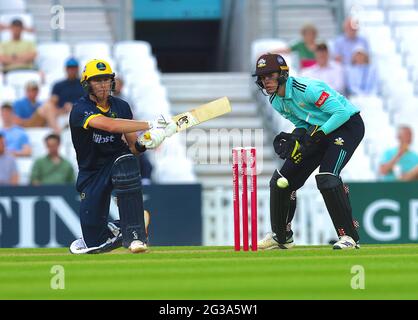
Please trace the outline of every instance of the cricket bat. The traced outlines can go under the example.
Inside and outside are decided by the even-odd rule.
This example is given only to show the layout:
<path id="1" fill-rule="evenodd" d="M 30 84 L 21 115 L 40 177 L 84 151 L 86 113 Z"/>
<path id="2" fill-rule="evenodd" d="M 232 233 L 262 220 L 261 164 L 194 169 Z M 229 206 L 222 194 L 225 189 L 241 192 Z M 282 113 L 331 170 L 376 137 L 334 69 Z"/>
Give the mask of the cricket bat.
<path id="1" fill-rule="evenodd" d="M 201 105 L 196 108 L 186 112 L 173 116 L 172 119 L 177 125 L 176 133 L 182 131 L 206 121 L 216 118 L 232 111 L 230 103 L 227 97 L 224 97 L 219 99 L 212 101 L 206 104 Z M 145 139 L 150 139 L 149 133 L 145 133 L 144 136 Z"/>

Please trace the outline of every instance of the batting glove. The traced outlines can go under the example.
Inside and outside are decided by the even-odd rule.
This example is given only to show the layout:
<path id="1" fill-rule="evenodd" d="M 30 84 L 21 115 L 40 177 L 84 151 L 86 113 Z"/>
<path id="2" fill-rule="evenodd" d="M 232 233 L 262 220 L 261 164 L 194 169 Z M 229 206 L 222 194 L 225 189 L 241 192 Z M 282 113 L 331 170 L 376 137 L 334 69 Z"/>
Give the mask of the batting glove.
<path id="1" fill-rule="evenodd" d="M 144 145 L 146 149 L 154 149 L 158 147 L 164 140 L 166 136 L 165 133 L 164 129 L 157 128 L 149 130 L 145 133 L 144 133 L 138 137 L 138 142 L 143 145 Z"/>
<path id="2" fill-rule="evenodd" d="M 177 132 L 177 126 L 175 122 L 170 119 L 166 120 L 164 116 L 160 114 L 160 117 L 156 120 L 149 122 L 148 122 L 150 129 L 154 129 L 156 128 L 160 129 L 164 129 L 166 137 L 170 137 L 175 133 Z"/>

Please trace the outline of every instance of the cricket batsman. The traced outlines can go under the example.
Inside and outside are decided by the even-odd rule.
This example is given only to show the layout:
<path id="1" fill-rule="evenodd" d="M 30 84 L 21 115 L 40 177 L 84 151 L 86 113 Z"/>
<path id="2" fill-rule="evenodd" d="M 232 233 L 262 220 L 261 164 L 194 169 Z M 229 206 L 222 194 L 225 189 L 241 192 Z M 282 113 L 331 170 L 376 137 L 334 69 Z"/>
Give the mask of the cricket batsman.
<path id="1" fill-rule="evenodd" d="M 69 118 L 72 140 L 76 152 L 79 171 L 76 187 L 81 197 L 81 201 L 79 210 L 82 233 L 82 238 L 75 240 L 70 247 L 70 252 L 74 254 L 99 253 L 110 251 L 123 245 L 133 253 L 147 252 L 147 231 L 145 227 L 142 189 L 139 165 L 136 156 L 147 149 L 152 149 L 158 147 L 166 137 L 170 136 L 176 132 L 176 124 L 171 121 L 167 122 L 160 119 L 152 122 L 132 120 L 133 116 L 129 104 L 125 101 L 111 95 L 115 85 L 115 76 L 109 64 L 103 60 L 92 60 L 86 64 L 82 73 L 81 83 L 86 93 L 73 107 Z M 108 222 L 110 200 L 112 192 L 116 195 L 120 222 Z M 146 130 L 148 135 L 146 140 L 143 136 L 138 138 L 136 132 Z"/>
<path id="2" fill-rule="evenodd" d="M 288 249 L 294 246 L 293 235 L 291 224 L 296 208 L 296 190 L 303 186 L 305 182 L 314 170 L 319 166 L 319 173 L 315 176 L 318 189 L 321 193 L 338 236 L 339 240 L 334 244 L 333 249 L 348 249 L 359 248 L 359 236 L 356 230 L 357 226 L 352 217 L 352 211 L 347 191 L 340 176 L 341 171 L 346 165 L 364 136 L 364 124 L 357 108 L 344 97 L 322 81 L 300 77 L 289 77 L 289 68 L 281 55 L 268 53 L 259 57 L 256 63 L 256 83 L 261 90 L 269 95 L 270 102 L 275 110 L 294 124 L 295 128 L 292 133 L 282 132 L 276 136 L 273 143 L 275 151 L 285 161 L 280 170 L 275 170 L 270 181 L 270 214 L 272 233 L 267 234 L 258 244 L 260 249 Z"/>

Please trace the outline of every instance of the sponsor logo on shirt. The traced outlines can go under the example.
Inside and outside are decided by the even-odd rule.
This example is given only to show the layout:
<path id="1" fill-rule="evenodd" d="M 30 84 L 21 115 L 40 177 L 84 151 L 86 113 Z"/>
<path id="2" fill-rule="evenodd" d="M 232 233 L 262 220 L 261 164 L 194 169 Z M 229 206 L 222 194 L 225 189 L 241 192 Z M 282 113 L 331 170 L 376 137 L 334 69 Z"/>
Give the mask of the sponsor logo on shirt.
<path id="1" fill-rule="evenodd" d="M 114 135 L 106 136 L 102 136 L 101 134 L 93 133 L 93 142 L 98 144 L 111 143 L 115 141 L 115 139 Z"/>
<path id="2" fill-rule="evenodd" d="M 325 102 L 329 96 L 329 94 L 328 93 L 324 91 L 321 95 L 319 99 L 318 100 L 315 104 L 317 107 L 321 107 Z"/>

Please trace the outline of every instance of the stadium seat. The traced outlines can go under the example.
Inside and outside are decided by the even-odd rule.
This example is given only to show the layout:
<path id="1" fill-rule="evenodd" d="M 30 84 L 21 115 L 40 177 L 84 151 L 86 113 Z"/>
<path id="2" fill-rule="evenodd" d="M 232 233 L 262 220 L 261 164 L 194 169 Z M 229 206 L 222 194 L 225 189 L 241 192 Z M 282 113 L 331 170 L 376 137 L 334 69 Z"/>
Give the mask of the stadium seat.
<path id="1" fill-rule="evenodd" d="M 43 71 L 46 75 L 46 81 L 50 83 L 53 82 L 49 79 L 55 79 L 63 77 L 65 73 L 64 71 L 65 65 L 64 67 L 65 62 L 71 55 L 71 50 L 70 46 L 66 43 L 60 42 L 45 42 L 39 44 L 37 48 L 38 53 L 37 58 L 37 62 L 39 69 Z"/>
<path id="2" fill-rule="evenodd" d="M 386 0 L 382 2 L 383 7 L 389 9 L 412 9 L 416 8 L 416 1 L 414 0 Z"/>
<path id="3" fill-rule="evenodd" d="M 7 86 L 0 86 L 0 103 L 2 104 L 6 102 L 12 103 L 13 102 L 17 99 L 17 96 L 15 88 L 11 86 Z"/>
<path id="4" fill-rule="evenodd" d="M 11 1 L 0 1 L 0 14 L 8 14 L 13 13 L 11 14 L 20 13 L 24 13 L 24 12 L 26 9 L 26 4 L 24 0 L 15 0 Z"/>
<path id="5" fill-rule="evenodd" d="M 393 26 L 402 25 L 409 25 L 413 24 L 418 25 L 418 11 L 414 10 L 391 10 L 389 11 L 388 12 L 388 19 L 389 23 Z"/>
<path id="6" fill-rule="evenodd" d="M 45 85 L 41 85 L 40 88 L 39 92 L 38 99 L 40 102 L 44 102 L 48 100 L 49 99 L 51 95 L 51 91 L 52 89 L 50 84 L 43 84 Z"/>
<path id="7" fill-rule="evenodd" d="M 377 26 L 381 26 L 383 25 L 385 21 L 385 17 L 384 12 L 383 10 L 376 9 L 374 10 L 362 10 L 356 15 L 356 19 L 357 18 L 361 28 L 363 28 L 367 26 L 372 26 L 376 25 Z"/>
<path id="8" fill-rule="evenodd" d="M 37 128 L 27 128 L 25 129 L 29 137 L 30 143 L 32 147 L 32 157 L 35 158 L 46 155 L 47 151 L 45 146 L 44 139 L 47 135 L 52 133 L 52 129 L 44 127 L 41 127 Z"/>
<path id="9" fill-rule="evenodd" d="M 136 57 L 137 59 L 148 56 L 151 56 L 152 53 L 150 43 L 143 41 L 122 41 L 114 44 L 113 50 L 114 56 L 117 61 L 121 61 L 126 57 Z"/>
<path id="10" fill-rule="evenodd" d="M 23 97 L 24 95 L 24 90 L 25 86 L 28 81 L 35 81 L 39 84 L 41 84 L 41 77 L 38 71 L 26 70 L 17 70 L 15 71 L 11 71 L 6 74 L 5 79 L 5 83 L 9 86 L 13 87 L 14 88 L 16 92 L 17 98 Z"/>
<path id="11" fill-rule="evenodd" d="M 16 158 L 16 162 L 17 168 L 19 175 L 19 185 L 26 185 L 30 184 L 30 176 L 34 160 L 32 159 L 34 158 Z"/>
<path id="12" fill-rule="evenodd" d="M 77 43 L 74 47 L 74 55 L 80 60 L 86 61 L 93 59 L 109 59 L 111 56 L 110 45 L 106 42 L 99 42 L 101 41 L 93 42 L 88 41 L 84 42 Z"/>

